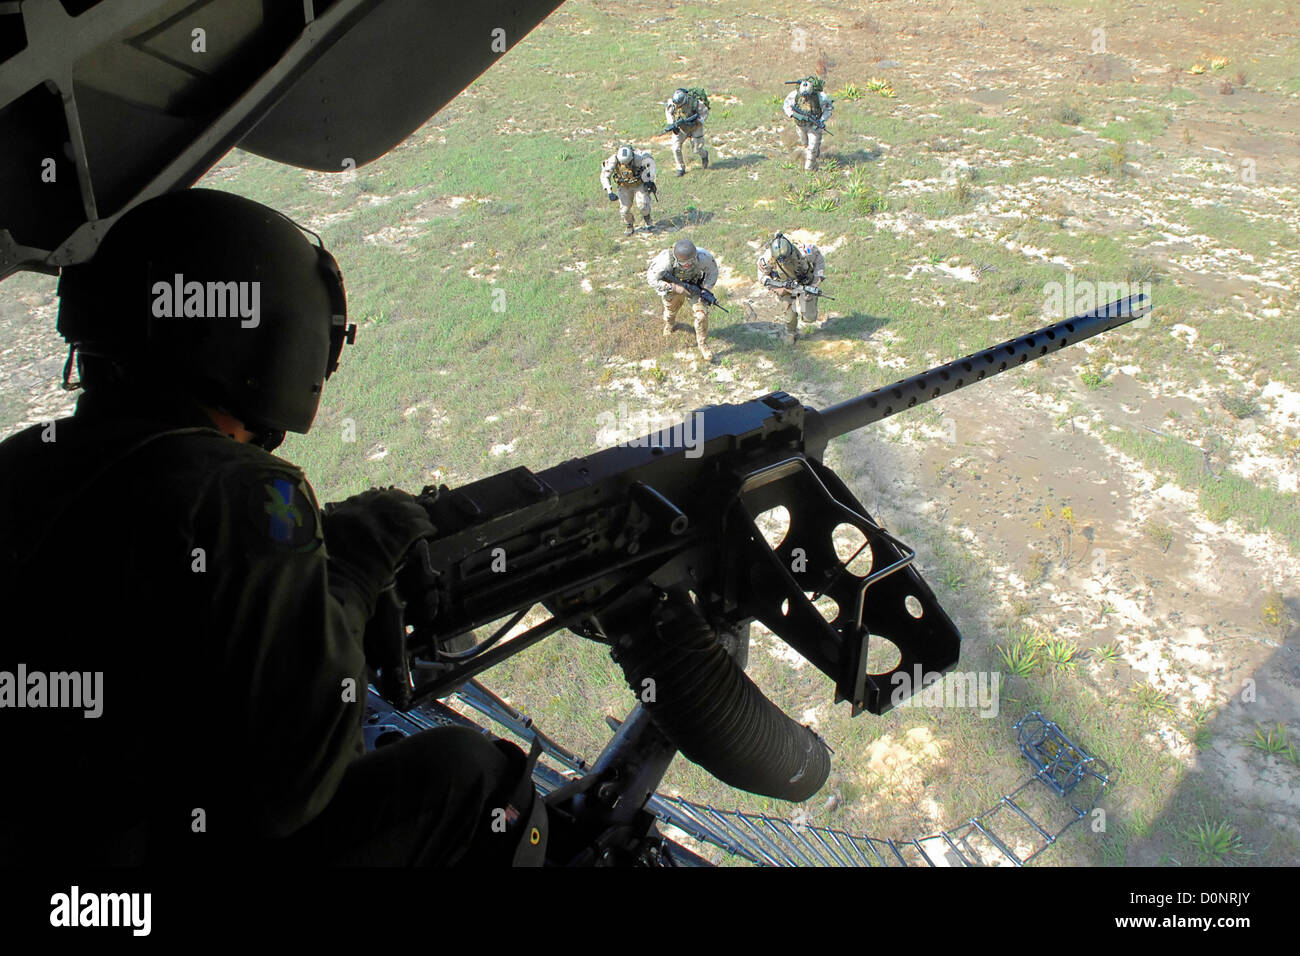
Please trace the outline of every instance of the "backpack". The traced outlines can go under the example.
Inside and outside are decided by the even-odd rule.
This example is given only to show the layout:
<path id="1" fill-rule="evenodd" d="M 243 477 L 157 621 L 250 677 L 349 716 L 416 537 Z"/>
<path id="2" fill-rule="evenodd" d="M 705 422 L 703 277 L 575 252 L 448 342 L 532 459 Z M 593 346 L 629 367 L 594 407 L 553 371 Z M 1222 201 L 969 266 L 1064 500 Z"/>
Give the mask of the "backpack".
<path id="1" fill-rule="evenodd" d="M 705 90 L 701 87 L 692 87 L 687 89 L 687 93 L 699 103 L 703 105 L 705 109 L 711 109 L 710 104 Z"/>

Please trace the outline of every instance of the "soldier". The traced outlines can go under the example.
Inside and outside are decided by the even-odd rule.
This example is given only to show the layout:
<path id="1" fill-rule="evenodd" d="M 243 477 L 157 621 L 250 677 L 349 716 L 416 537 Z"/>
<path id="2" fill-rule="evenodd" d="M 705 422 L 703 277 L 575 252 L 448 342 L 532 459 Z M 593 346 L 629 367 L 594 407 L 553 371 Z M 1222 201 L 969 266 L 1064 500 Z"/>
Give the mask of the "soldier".
<path id="1" fill-rule="evenodd" d="M 289 431 L 308 432 L 324 386 L 356 328 L 347 324 L 343 281 L 333 258 L 276 211 L 226 192 L 186 189 L 143 202 L 116 220 L 90 261 L 63 268 L 57 329 L 71 345 L 64 386 L 84 388 L 72 417 L 29 428 L 0 442 L 0 605 L 17 625 L 0 630 L 0 670 L 99 675 L 101 711 L 87 721 L 80 709 L 4 711 L 6 766 L 19 785 L 0 787 L 0 865 L 58 862 L 68 865 L 174 864 L 449 864 L 511 861 L 528 831 L 496 834 L 494 814 L 509 804 L 528 818 L 527 760 L 519 749 L 463 728 L 441 728 L 365 753 L 362 726 L 368 682 L 362 635 L 411 545 L 436 533 L 422 505 L 398 490 L 371 490 L 321 510 L 301 470 L 270 453 Z M 80 382 L 69 383 L 74 354 Z"/>
<path id="2" fill-rule="evenodd" d="M 818 76 L 810 76 L 799 82 L 798 88 L 787 95 L 783 108 L 786 115 L 795 119 L 800 143 L 805 149 L 805 170 L 816 169 L 825 125 L 830 118 L 833 108 L 833 100 L 823 92 L 823 82 Z"/>
<path id="3" fill-rule="evenodd" d="M 618 201 L 628 237 L 634 233 L 634 220 L 633 203 L 641 213 L 647 231 L 653 229 L 650 214 L 650 196 L 657 191 L 655 180 L 655 163 L 649 151 L 635 151 L 630 145 L 623 145 L 603 163 L 600 180 L 602 188 L 607 192 L 610 201 Z"/>
<path id="4" fill-rule="evenodd" d="M 665 107 L 666 122 L 668 126 L 664 132 L 673 132 L 672 152 L 676 165 L 676 176 L 682 176 L 686 173 L 682 146 L 689 139 L 700 160 L 702 167 L 708 169 L 709 155 L 704 140 L 703 124 L 709 113 L 708 100 L 702 89 L 696 88 L 689 90 L 680 87 L 672 95 Z"/>
<path id="5" fill-rule="evenodd" d="M 825 276 L 824 256 L 815 244 L 797 245 L 779 231 L 768 245 L 763 248 L 758 257 L 757 275 L 760 282 L 774 292 L 789 316 L 783 338 L 785 344 L 793 344 L 797 339 L 799 319 L 814 323 L 818 316 L 818 295 L 805 289 L 818 289 Z"/>
<path id="6" fill-rule="evenodd" d="M 688 239 L 681 239 L 670 249 L 665 249 L 653 259 L 647 272 L 647 283 L 658 292 L 663 302 L 664 335 L 671 335 L 675 328 L 675 317 L 683 304 L 689 298 L 694 316 L 694 325 L 698 347 L 703 358 L 710 363 L 714 357 L 706 342 L 708 323 L 707 305 L 698 294 L 689 291 L 685 284 L 695 285 L 711 291 L 718 278 L 718 267 L 715 259 L 707 250 L 699 249 Z"/>

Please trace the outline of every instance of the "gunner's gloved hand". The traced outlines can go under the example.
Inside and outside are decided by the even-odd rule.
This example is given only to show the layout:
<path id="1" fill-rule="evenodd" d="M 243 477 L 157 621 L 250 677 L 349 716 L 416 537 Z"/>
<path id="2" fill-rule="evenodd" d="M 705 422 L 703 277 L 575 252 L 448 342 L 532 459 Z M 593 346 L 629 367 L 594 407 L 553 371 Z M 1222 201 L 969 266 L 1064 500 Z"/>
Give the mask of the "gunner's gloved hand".
<path id="1" fill-rule="evenodd" d="M 330 590 L 345 586 L 361 599 L 368 617 L 373 614 L 377 597 L 381 591 L 393 583 L 398 566 L 417 540 L 435 535 L 435 529 L 425 510 L 412 495 L 396 489 L 371 489 L 340 502 L 327 504 L 322 515 L 324 537 L 329 556 Z"/>
<path id="2" fill-rule="evenodd" d="M 608 199 L 611 201 L 617 201 L 618 197 L 616 193 L 612 191 L 608 193 Z"/>

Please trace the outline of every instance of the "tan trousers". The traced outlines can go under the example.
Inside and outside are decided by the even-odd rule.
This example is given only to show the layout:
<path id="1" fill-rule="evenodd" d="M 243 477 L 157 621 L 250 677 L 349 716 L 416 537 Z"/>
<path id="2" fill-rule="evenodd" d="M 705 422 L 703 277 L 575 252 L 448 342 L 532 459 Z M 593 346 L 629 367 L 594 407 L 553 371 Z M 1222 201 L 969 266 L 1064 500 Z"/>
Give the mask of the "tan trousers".
<path id="1" fill-rule="evenodd" d="M 819 157 L 823 131 L 812 124 L 796 123 L 800 145 L 805 148 L 805 169 L 811 169 Z"/>
<path id="2" fill-rule="evenodd" d="M 700 298 L 677 292 L 671 292 L 662 295 L 665 326 L 673 325 L 677 314 L 686 300 L 690 297 L 694 321 L 694 326 L 698 345 L 703 348 L 706 340 L 708 328 L 708 319 L 707 308 Z"/>
<path id="3" fill-rule="evenodd" d="M 672 143 L 672 153 L 677 169 L 684 169 L 685 165 L 682 148 L 684 143 L 689 140 L 696 155 L 702 159 L 707 157 L 708 151 L 704 141 L 704 131 L 702 125 L 696 125 L 689 135 L 681 131 L 674 133 Z"/>
<path id="4" fill-rule="evenodd" d="M 817 321 L 818 313 L 818 297 L 814 295 L 797 294 L 792 290 L 783 290 L 777 290 L 777 298 L 784 306 L 785 310 L 788 314 L 786 329 L 791 332 L 797 331 L 800 317 L 807 322 L 812 323 Z"/>
<path id="5" fill-rule="evenodd" d="M 625 223 L 630 226 L 634 224 L 634 218 L 633 205 L 639 211 L 644 218 L 649 218 L 651 199 L 649 192 L 644 183 L 627 186 L 615 186 L 618 197 L 620 212 Z"/>

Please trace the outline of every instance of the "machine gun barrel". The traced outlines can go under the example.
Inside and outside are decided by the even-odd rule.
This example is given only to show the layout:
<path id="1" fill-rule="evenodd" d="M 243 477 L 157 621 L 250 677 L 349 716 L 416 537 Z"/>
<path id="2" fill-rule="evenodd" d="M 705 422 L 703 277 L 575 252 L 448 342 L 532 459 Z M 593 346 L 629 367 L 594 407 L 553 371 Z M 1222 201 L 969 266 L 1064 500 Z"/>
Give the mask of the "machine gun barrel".
<path id="1" fill-rule="evenodd" d="M 1125 324 L 1147 313 L 1151 307 L 1145 295 L 1138 294 L 1106 304 L 1095 309 L 907 378 L 819 411 L 826 438 L 834 438 L 884 419 L 904 410 L 930 401 L 968 385 Z"/>

